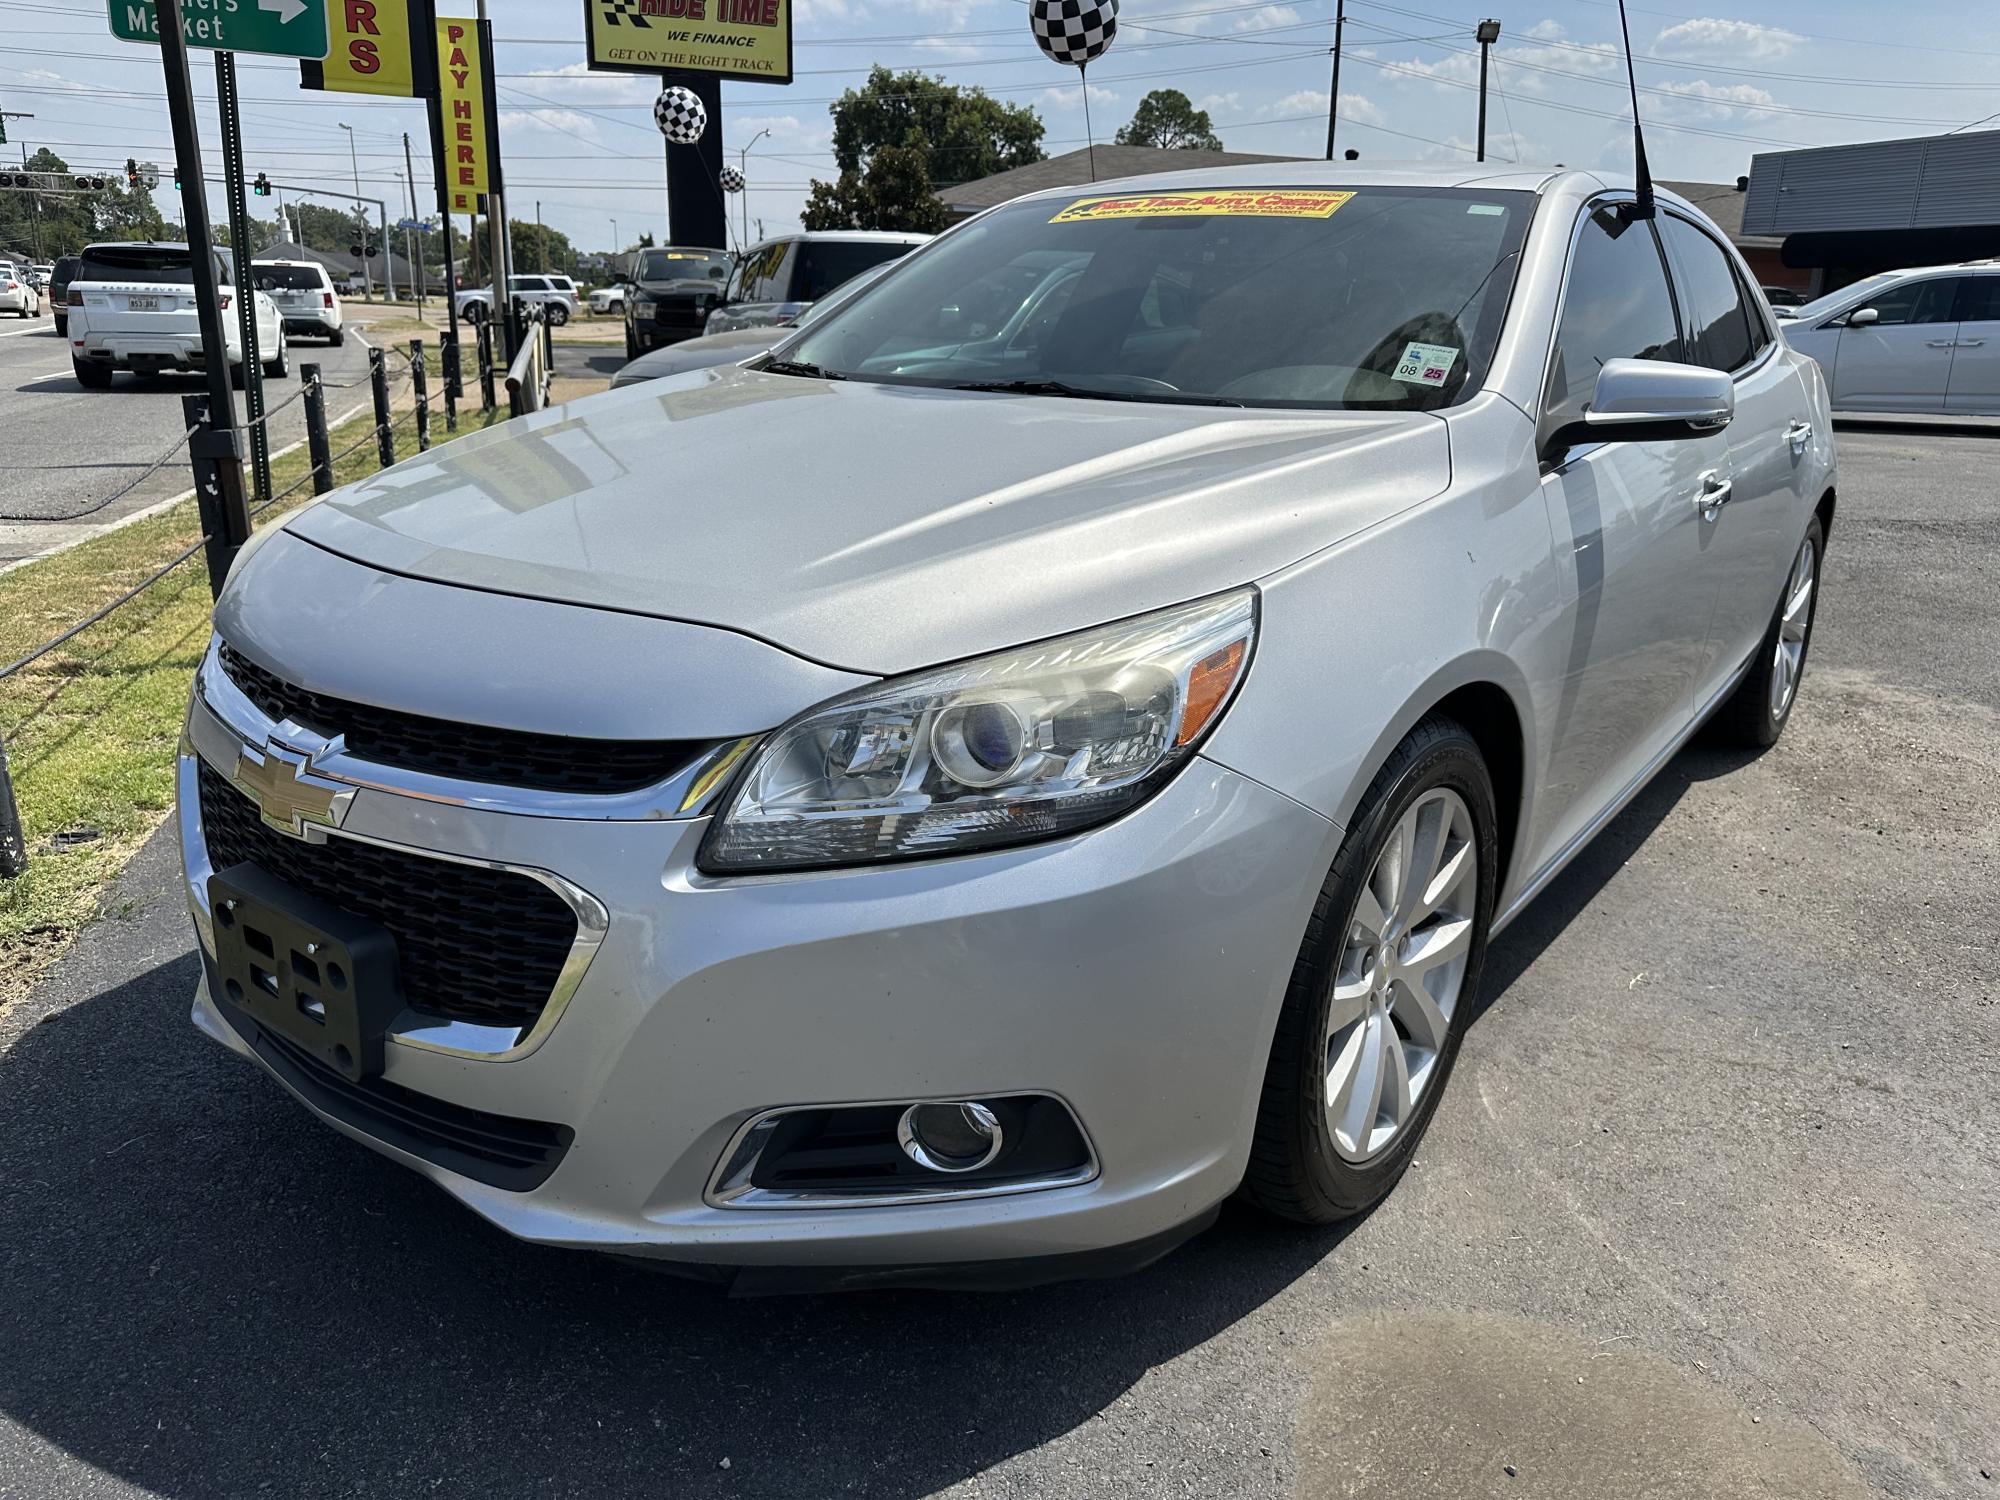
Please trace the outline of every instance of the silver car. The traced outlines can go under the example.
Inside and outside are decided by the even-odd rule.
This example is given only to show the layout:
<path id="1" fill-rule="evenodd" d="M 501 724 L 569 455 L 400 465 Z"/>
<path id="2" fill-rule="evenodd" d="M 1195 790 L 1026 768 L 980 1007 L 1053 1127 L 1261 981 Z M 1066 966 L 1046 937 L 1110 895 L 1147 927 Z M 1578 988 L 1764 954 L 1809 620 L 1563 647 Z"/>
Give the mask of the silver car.
<path id="1" fill-rule="evenodd" d="M 1826 372 L 1835 410 L 2000 416 L 2000 259 L 1880 273 L 1779 315 L 1786 339 L 1794 349 L 1817 360 Z"/>
<path id="2" fill-rule="evenodd" d="M 1232 1193 L 1299 1221 L 1354 1215 L 1390 1191 L 1431 1121 L 1476 1009 L 1486 946 L 1703 723 L 1744 746 L 1771 745 L 1795 710 L 1835 495 L 1826 390 L 1817 366 L 1787 348 L 1738 256 L 1697 211 L 1664 193 L 1650 220 L 1618 180 L 1580 172 L 1283 163 L 1102 184 L 1019 199 L 951 230 L 767 358 L 617 390 L 472 435 L 332 494 L 246 546 L 218 606 L 179 761 L 179 829 L 204 974 L 193 1019 L 328 1121 L 525 1239 L 640 1256 L 738 1288 L 1035 1281 L 1143 1265 L 1207 1223 Z"/>

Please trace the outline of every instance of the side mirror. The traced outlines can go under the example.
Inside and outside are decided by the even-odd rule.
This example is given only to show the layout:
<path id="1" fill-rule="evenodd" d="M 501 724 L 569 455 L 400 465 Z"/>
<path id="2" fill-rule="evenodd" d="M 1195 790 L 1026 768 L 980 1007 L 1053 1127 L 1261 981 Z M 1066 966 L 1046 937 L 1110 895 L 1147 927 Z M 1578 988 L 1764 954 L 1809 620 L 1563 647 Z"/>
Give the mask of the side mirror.
<path id="1" fill-rule="evenodd" d="M 1879 310 L 1871 306 L 1859 308 L 1849 313 L 1845 320 L 1845 325 L 1851 327 L 1865 327 L 1879 322 Z"/>
<path id="2" fill-rule="evenodd" d="M 1702 437 L 1724 429 L 1734 417 L 1734 387 L 1729 373 L 1685 364 L 1622 358 L 1607 361 L 1600 371 L 1592 402 L 1580 419 L 1565 424 L 1548 437 L 1543 457 L 1555 458 L 1570 447 L 1603 442 L 1651 442 Z"/>

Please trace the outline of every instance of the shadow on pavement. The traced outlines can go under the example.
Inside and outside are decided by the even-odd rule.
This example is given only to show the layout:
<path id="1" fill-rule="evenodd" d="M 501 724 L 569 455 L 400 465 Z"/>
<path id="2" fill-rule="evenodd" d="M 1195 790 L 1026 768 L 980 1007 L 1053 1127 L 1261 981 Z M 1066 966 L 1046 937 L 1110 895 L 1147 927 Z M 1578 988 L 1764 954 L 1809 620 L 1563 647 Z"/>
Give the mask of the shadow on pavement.
<path id="1" fill-rule="evenodd" d="M 198 1036 L 185 1018 L 198 967 L 189 953 L 49 1015 L 0 1060 L 0 1413 L 79 1460 L 173 1500 L 267 1490 L 278 1494 L 925 1495 L 1088 1423 L 1147 1372 L 1225 1330 L 1333 1254 L 1353 1227 L 1290 1229 L 1231 1205 L 1217 1227 L 1138 1276 L 996 1295 L 896 1292 L 747 1302 L 599 1257 L 517 1244 L 482 1223 L 430 1186 L 317 1123 L 266 1077 Z M 1497 1001 L 1663 820 L 1692 783 L 1733 770 L 1749 757 L 1697 747 L 1681 754 L 1491 949 L 1482 1010 Z"/>

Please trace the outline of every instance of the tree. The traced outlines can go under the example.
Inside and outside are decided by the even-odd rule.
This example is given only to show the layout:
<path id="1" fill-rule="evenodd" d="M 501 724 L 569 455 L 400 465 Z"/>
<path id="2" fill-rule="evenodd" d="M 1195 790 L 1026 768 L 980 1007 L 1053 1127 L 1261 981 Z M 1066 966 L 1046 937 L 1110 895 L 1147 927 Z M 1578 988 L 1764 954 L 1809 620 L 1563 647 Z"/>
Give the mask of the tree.
<path id="1" fill-rule="evenodd" d="M 146 189 L 126 187 L 121 174 L 107 174 L 108 186 L 95 192 L 62 194 L 17 190 L 0 192 L 0 249 L 33 255 L 45 260 L 80 249 L 92 240 L 164 237 L 165 223 Z M 35 173 L 68 173 L 67 161 L 44 147 L 29 156 L 22 169 Z"/>
<path id="2" fill-rule="evenodd" d="M 982 177 L 1042 159 L 1043 122 L 1027 107 L 1001 103 L 977 89 L 957 86 L 917 71 L 896 74 L 878 64 L 860 90 L 851 89 L 830 107 L 835 123 L 833 145 L 839 176 L 833 183 L 814 180 L 802 222 L 808 228 L 872 228 L 933 232 L 949 223 L 949 213 L 935 197 L 936 186 Z"/>
<path id="3" fill-rule="evenodd" d="M 1174 89 L 1160 89 L 1147 93 L 1139 103 L 1130 121 L 1115 134 L 1115 143 L 1122 145 L 1145 146 L 1171 150 L 1223 150 L 1223 143 L 1214 133 L 1208 112 L 1196 109 L 1184 93 Z"/>

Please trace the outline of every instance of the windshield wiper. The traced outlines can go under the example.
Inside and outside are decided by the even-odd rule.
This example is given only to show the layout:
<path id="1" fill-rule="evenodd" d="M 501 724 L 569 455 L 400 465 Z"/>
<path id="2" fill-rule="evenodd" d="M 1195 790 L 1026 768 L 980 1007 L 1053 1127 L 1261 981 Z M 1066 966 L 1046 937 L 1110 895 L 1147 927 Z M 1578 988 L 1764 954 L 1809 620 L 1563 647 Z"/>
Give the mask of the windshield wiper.
<path id="1" fill-rule="evenodd" d="M 1053 395 L 1092 399 L 1213 406 L 1242 407 L 1245 403 L 1236 399 L 1218 396 L 1194 395 L 1168 391 L 1154 392 L 1127 392 L 1080 386 L 1050 377 L 1034 377 L 1003 380 L 978 381 L 953 384 L 948 388 L 965 391 L 1026 395 Z"/>
<path id="2" fill-rule="evenodd" d="M 777 360 L 766 364 L 762 369 L 767 372 L 832 380 L 844 380 L 849 378 L 843 374 L 826 370 L 812 363 L 792 360 Z"/>

